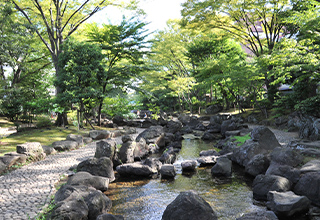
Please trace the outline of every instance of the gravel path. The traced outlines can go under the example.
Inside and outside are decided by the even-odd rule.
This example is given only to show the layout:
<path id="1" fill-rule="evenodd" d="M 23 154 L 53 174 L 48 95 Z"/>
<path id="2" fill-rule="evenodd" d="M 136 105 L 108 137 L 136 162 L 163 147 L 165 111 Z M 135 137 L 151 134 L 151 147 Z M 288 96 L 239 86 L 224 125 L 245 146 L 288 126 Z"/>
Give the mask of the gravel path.
<path id="1" fill-rule="evenodd" d="M 55 184 L 59 181 L 61 176 L 66 173 L 71 166 L 79 164 L 82 161 L 94 156 L 96 145 L 95 143 L 91 143 L 79 149 L 47 156 L 45 160 L 32 163 L 10 173 L 0 177 L 0 220 L 25 219 L 34 219 L 38 213 L 42 211 L 45 205 L 49 203 L 51 197 L 55 192 Z M 113 138 L 118 144 L 122 143 L 121 136 L 117 138 Z M 144 129 L 137 129 L 138 133 L 142 132 Z M 138 134 L 132 135 L 137 136 Z"/>

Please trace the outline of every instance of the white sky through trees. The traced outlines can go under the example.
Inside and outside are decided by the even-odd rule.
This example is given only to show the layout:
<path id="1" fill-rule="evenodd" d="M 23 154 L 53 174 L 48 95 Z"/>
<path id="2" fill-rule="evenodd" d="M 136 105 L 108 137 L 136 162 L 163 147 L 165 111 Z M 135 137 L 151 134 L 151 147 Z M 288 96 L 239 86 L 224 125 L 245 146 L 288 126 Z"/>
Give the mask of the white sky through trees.
<path id="1" fill-rule="evenodd" d="M 144 10 L 146 14 L 144 22 L 151 22 L 147 27 L 151 33 L 158 30 L 163 30 L 166 26 L 167 20 L 181 18 L 180 12 L 182 8 L 181 4 L 187 0 L 140 0 L 140 8 Z M 114 7 L 107 7 L 107 8 L 93 16 L 89 21 L 94 22 L 100 23 L 104 23 L 119 24 L 122 19 L 123 14 L 129 19 L 132 15 L 132 14 Z"/>

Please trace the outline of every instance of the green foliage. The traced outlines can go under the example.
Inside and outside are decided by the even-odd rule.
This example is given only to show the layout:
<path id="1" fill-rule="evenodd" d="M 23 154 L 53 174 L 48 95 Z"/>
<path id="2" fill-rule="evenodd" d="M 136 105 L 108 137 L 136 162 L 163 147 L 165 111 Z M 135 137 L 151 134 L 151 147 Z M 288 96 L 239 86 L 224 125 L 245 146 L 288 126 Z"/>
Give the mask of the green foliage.
<path id="1" fill-rule="evenodd" d="M 320 117 L 320 107 L 319 109 L 320 103 L 320 95 L 319 95 L 306 99 L 295 105 L 295 110 L 297 110 L 307 114 L 310 115 L 317 117 Z"/>
<path id="2" fill-rule="evenodd" d="M 36 127 L 39 128 L 51 127 L 52 125 L 51 119 L 48 117 L 44 116 L 40 116 L 36 118 Z"/>
<path id="3" fill-rule="evenodd" d="M 242 136 L 236 136 L 232 137 L 236 140 L 234 141 L 237 142 L 237 146 L 239 146 L 243 145 L 245 141 L 251 139 L 250 133 L 246 134 L 248 135 Z"/>
<path id="4" fill-rule="evenodd" d="M 160 116 L 160 107 L 155 105 L 156 104 L 149 103 L 151 104 L 148 104 L 149 111 L 153 112 L 152 113 L 152 118 L 156 120 L 158 120 Z"/>
<path id="5" fill-rule="evenodd" d="M 134 117 L 133 114 L 130 114 L 130 111 L 136 109 L 137 109 L 140 107 L 140 103 L 137 103 L 130 100 L 125 97 L 122 97 L 118 95 L 119 96 L 113 97 L 107 97 L 104 99 L 102 112 L 113 117 L 117 115 L 122 116 L 127 118 L 131 118 Z"/>

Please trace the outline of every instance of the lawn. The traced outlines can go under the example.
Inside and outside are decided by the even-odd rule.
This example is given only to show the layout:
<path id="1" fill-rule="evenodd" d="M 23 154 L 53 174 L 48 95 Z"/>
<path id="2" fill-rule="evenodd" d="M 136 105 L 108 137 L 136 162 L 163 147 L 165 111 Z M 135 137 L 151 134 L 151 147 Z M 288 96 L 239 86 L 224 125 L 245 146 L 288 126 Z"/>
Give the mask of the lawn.
<path id="1" fill-rule="evenodd" d="M 14 127 L 14 123 L 9 121 L 8 119 L 4 117 L 0 117 L 0 128 Z"/>

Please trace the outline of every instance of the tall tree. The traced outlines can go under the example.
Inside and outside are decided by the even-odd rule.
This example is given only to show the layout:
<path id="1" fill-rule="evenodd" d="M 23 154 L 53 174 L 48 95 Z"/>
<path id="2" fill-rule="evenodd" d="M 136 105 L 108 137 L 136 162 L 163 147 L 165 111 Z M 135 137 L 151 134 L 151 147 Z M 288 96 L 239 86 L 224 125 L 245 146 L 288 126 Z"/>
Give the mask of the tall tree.
<path id="1" fill-rule="evenodd" d="M 31 25 L 34 27 L 35 31 L 50 53 L 52 58 L 56 73 L 56 77 L 58 77 L 60 71 L 58 63 L 59 56 L 62 51 L 61 47 L 64 41 L 76 31 L 79 27 L 82 24 L 99 11 L 106 7 L 111 5 L 129 8 L 135 8 L 136 0 L 127 1 L 127 4 L 119 3 L 115 0 L 108 1 L 106 0 L 87 0 L 83 1 L 73 0 L 66 1 L 62 0 L 46 0 L 42 1 L 36 0 L 8 0 L 13 3 L 16 9 L 21 12 Z M 62 124 L 62 116 L 59 115 L 57 124 Z M 58 94 L 60 92 L 60 88 L 56 88 Z"/>
<path id="2" fill-rule="evenodd" d="M 183 4 L 184 7 L 182 12 L 184 19 L 184 23 L 190 23 L 203 26 L 207 28 L 216 28 L 225 30 L 230 33 L 233 37 L 242 43 L 244 47 L 248 49 L 254 56 L 258 57 L 264 54 L 271 53 L 275 45 L 284 37 L 290 38 L 296 34 L 299 27 L 288 21 L 287 18 L 293 16 L 297 11 L 314 10 L 312 3 L 316 1 L 308 0 L 257 0 L 247 0 L 243 1 L 227 0 L 189 0 Z M 268 99 L 273 102 L 276 90 L 276 86 L 273 82 L 275 80 L 273 76 L 268 75 L 273 66 L 268 66 L 264 73 L 265 82 L 268 92 Z"/>
<path id="3" fill-rule="evenodd" d="M 99 105 L 98 112 L 98 123 L 100 126 L 100 119 L 104 96 L 105 98 L 111 90 L 115 90 L 115 87 L 131 87 L 132 89 L 136 89 L 130 80 L 133 78 L 138 77 L 140 72 L 144 71 L 147 67 L 144 63 L 144 56 L 149 53 L 147 49 L 150 43 L 147 39 L 148 34 L 146 28 L 145 30 L 146 23 L 141 22 L 132 18 L 127 21 L 124 17 L 120 25 L 104 25 L 100 27 L 96 24 L 89 25 L 89 29 L 87 35 L 89 42 L 95 43 L 101 47 L 104 55 L 104 63 L 106 71 L 102 72 L 97 76 L 102 96 L 100 96 L 98 101 Z"/>

